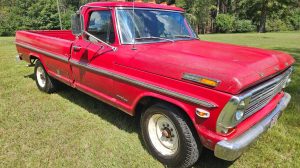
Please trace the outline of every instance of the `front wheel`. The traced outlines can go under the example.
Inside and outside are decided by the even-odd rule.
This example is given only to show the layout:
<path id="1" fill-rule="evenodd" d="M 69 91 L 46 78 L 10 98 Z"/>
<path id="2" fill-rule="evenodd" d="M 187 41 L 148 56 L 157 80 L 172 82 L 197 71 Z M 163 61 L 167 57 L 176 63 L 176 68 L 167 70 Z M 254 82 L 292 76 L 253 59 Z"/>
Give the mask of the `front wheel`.
<path id="1" fill-rule="evenodd" d="M 199 147 L 194 136 L 183 115 L 181 111 L 174 107 L 162 104 L 156 104 L 147 109 L 141 116 L 141 130 L 142 136 L 146 146 L 152 155 L 153 155 L 161 162 L 165 165 L 169 167 L 181 167 L 183 168 L 192 166 L 199 158 Z"/>

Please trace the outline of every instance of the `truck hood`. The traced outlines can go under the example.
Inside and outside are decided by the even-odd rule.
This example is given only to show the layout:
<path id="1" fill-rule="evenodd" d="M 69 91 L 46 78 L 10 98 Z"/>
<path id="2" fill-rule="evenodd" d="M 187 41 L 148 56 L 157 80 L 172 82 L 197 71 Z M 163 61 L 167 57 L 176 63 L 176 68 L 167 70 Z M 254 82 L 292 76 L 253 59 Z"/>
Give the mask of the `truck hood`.
<path id="1" fill-rule="evenodd" d="M 183 80 L 182 78 L 184 73 L 189 73 L 219 80 L 221 81 L 219 85 L 213 89 L 233 94 L 237 94 L 250 87 L 283 71 L 292 65 L 295 60 L 289 55 L 281 52 L 234 45 L 196 40 L 191 40 L 189 41 L 183 41 L 149 44 L 137 45 L 136 55 L 127 64 L 127 66 L 148 72 L 179 80 Z"/>

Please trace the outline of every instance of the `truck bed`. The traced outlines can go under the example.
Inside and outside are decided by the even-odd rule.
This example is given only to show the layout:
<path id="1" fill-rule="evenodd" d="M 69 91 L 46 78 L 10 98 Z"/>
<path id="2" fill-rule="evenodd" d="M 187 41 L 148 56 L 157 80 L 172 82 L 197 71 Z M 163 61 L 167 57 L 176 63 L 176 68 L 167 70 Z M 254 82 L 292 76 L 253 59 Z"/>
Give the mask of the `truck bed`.
<path id="1" fill-rule="evenodd" d="M 32 49 L 41 50 L 45 52 L 54 54 L 60 56 L 64 59 L 68 59 L 68 55 L 70 55 L 70 50 L 74 40 L 75 40 L 75 36 L 68 30 L 41 30 L 37 31 L 17 31 L 16 36 L 16 42 L 19 53 L 23 53 L 22 59 L 23 59 L 29 62 L 32 50 Z"/>
<path id="2" fill-rule="evenodd" d="M 70 84 L 71 81 L 70 76 L 71 72 L 70 71 L 69 59 L 71 55 L 71 50 L 75 36 L 72 35 L 71 31 L 67 31 L 63 30 L 64 31 L 57 30 L 53 31 L 46 30 L 48 31 L 17 31 L 16 36 L 16 44 L 20 59 L 24 60 L 30 63 L 37 58 L 41 61 L 48 74 L 54 77 L 67 84 Z"/>

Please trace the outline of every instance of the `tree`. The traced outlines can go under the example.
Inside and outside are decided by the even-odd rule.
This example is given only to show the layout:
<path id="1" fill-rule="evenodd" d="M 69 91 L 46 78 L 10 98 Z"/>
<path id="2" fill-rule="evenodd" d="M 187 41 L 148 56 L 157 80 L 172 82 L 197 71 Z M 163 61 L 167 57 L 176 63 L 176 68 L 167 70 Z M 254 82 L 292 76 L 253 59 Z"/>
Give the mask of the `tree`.
<path id="1" fill-rule="evenodd" d="M 206 27 L 210 21 L 210 17 L 211 9 L 213 6 L 213 0 L 178 0 L 177 2 L 176 0 L 176 5 L 185 9 L 186 11 L 186 16 L 191 23 L 194 28 L 195 28 L 197 34 L 198 33 L 206 33 Z"/>
<path id="2" fill-rule="evenodd" d="M 259 32 L 266 32 L 266 23 L 268 19 L 270 20 L 277 17 L 282 19 L 288 16 L 297 6 L 298 1 L 296 0 L 240 0 L 240 1 L 237 5 L 237 10 L 236 12 L 239 17 L 245 19 L 251 19 L 257 26 L 258 33 Z M 281 11 L 286 11 L 284 12 Z"/>

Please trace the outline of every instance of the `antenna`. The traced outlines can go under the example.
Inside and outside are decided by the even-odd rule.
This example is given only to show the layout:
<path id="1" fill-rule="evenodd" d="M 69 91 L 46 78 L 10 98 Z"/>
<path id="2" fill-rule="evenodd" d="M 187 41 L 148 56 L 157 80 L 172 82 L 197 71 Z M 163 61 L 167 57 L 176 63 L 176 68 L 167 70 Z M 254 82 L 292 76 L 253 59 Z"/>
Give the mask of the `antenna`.
<path id="1" fill-rule="evenodd" d="M 133 41 L 132 50 L 136 50 L 135 44 L 136 42 L 136 38 L 135 23 L 135 0 L 133 0 Z"/>

